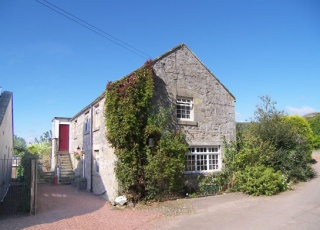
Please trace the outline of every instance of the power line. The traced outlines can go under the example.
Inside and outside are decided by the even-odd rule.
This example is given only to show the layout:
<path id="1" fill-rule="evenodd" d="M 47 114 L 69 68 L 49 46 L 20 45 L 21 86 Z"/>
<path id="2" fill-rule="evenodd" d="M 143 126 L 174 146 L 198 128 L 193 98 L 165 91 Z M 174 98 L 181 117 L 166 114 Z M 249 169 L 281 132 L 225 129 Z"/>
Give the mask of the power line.
<path id="1" fill-rule="evenodd" d="M 74 15 L 51 3 L 45 0 L 42 1 L 36 0 L 35 1 L 57 13 L 80 25 L 93 32 L 108 40 L 129 51 L 139 56 L 144 59 L 147 59 L 151 57 L 151 56 L 136 48 L 108 33 L 85 21 Z"/>

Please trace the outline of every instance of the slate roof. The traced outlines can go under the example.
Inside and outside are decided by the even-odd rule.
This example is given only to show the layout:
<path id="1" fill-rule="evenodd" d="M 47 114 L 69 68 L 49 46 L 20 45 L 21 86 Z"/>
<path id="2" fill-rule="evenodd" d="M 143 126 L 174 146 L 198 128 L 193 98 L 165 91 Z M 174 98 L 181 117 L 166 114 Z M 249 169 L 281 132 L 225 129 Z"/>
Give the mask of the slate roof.
<path id="1" fill-rule="evenodd" d="M 0 125 L 1 125 L 5 114 L 11 99 L 13 94 L 11 93 L 13 92 L 6 91 L 2 92 L 2 93 L 0 97 Z"/>

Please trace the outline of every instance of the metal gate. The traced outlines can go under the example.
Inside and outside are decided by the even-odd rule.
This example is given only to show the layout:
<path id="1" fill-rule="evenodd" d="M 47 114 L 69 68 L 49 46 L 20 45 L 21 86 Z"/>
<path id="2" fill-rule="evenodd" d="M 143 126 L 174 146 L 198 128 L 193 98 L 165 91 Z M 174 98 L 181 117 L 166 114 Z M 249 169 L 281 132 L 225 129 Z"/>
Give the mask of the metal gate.
<path id="1" fill-rule="evenodd" d="M 0 219 L 8 217 L 24 215 L 36 214 L 36 206 L 37 184 L 37 159 L 25 159 L 22 161 L 19 157 L 11 159 L 0 159 Z"/>

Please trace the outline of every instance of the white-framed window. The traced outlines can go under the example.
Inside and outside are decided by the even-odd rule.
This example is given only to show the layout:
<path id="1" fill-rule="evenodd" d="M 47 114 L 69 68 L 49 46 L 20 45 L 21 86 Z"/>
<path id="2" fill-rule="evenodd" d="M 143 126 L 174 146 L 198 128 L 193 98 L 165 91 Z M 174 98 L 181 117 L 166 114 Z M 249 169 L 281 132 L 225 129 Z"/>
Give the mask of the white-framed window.
<path id="1" fill-rule="evenodd" d="M 220 146 L 211 146 L 209 147 L 192 147 L 188 150 L 191 150 L 187 153 L 186 160 L 186 164 L 185 171 L 186 173 L 205 172 L 209 172 L 220 171 L 221 169 L 221 153 Z"/>
<path id="2" fill-rule="evenodd" d="M 191 98 L 177 98 L 176 101 L 176 110 L 177 118 L 180 120 L 193 120 L 193 99 Z"/>

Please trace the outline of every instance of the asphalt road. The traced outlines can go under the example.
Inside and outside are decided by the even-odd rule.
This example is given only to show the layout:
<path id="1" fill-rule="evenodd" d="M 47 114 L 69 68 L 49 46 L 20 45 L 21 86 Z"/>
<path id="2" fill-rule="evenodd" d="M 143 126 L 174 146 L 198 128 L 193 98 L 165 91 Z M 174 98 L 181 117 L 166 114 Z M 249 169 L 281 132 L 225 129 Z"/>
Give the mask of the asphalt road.
<path id="1" fill-rule="evenodd" d="M 188 200 L 191 204 L 193 208 L 193 213 L 174 217 L 169 217 L 161 220 L 156 228 L 161 230 L 166 229 L 190 229 L 194 230 L 211 229 L 235 229 L 240 230 L 244 229 L 248 230 L 253 229 L 258 230 L 269 229 L 310 229 L 319 230 L 320 228 L 320 152 L 314 152 L 313 157 L 319 162 L 313 166 L 318 173 L 319 177 L 307 182 L 298 184 L 291 190 L 272 197 L 257 197 L 249 196 L 237 193 L 193 199 Z"/>

